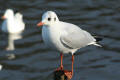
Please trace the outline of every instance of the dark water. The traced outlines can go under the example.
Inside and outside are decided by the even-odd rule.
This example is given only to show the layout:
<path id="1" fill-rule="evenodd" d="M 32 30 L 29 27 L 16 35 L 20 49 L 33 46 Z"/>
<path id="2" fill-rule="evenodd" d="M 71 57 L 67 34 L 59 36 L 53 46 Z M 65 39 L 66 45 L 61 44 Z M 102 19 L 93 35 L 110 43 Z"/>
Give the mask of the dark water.
<path id="1" fill-rule="evenodd" d="M 11 51 L 6 51 L 5 49 L 7 45 L 6 36 L 4 36 L 0 31 L 0 62 L 3 66 L 3 68 L 0 72 L 0 80 L 53 80 L 53 71 L 59 66 L 60 56 L 59 58 L 59 53 L 53 51 L 48 48 L 46 48 L 42 40 L 41 35 L 41 28 L 36 27 L 36 24 L 41 20 L 41 16 L 44 12 L 48 10 L 52 10 L 56 12 L 59 16 L 60 20 L 73 23 L 80 26 L 81 28 L 86 30 L 92 34 L 94 34 L 105 37 L 104 38 L 104 40 L 100 43 L 104 46 L 101 48 L 96 47 L 92 46 L 89 46 L 85 48 L 80 49 L 76 54 L 75 56 L 74 73 L 72 80 L 120 80 L 120 4 L 120 0 L 0 0 L 0 16 L 2 16 L 5 10 L 8 8 L 14 9 L 14 11 L 20 11 L 24 16 L 24 20 L 26 24 L 26 28 L 22 35 L 23 39 L 15 40 L 14 44 L 15 46 L 15 50 Z M 71 69 L 71 55 L 64 55 L 64 65 L 66 69 Z M 14 59 L 9 59 L 5 56 L 8 54 L 12 54 L 12 53 L 16 54 Z M 0 23 L 2 23 L 2 20 L 0 20 Z"/>

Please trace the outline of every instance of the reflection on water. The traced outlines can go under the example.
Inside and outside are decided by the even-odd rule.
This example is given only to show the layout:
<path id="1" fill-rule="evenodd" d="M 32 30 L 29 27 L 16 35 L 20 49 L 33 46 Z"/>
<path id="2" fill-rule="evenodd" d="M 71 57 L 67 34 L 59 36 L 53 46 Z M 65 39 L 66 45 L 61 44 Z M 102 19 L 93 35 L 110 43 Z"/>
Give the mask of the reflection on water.
<path id="1" fill-rule="evenodd" d="M 72 80 L 120 80 L 120 39 L 119 35 L 120 29 L 120 15 L 119 11 L 120 7 L 119 2 L 120 4 L 120 0 L 57 0 L 7 0 L 7 2 L 4 0 L 0 0 L 0 15 L 2 15 L 7 8 L 11 8 L 15 10 L 21 11 L 24 17 L 24 20 L 26 24 L 26 28 L 22 35 L 23 35 L 23 38 L 19 39 L 18 40 L 15 36 L 13 39 L 13 36 L 9 35 L 9 43 L 8 47 L 12 50 L 6 51 L 4 48 L 7 46 L 6 37 L 3 37 L 1 31 L 0 34 L 0 62 L 3 66 L 3 70 L 0 71 L 0 80 L 53 80 L 52 75 L 53 77 L 53 71 L 59 66 L 60 62 L 59 63 L 60 60 L 59 53 L 51 50 L 45 46 L 42 40 L 41 33 L 41 28 L 37 28 L 36 25 L 41 19 L 42 14 L 47 10 L 52 10 L 56 12 L 57 13 L 60 20 L 76 24 L 77 25 L 86 30 L 94 35 L 95 34 L 105 37 L 101 43 L 103 46 L 102 48 L 98 48 L 93 46 L 89 46 L 81 49 L 76 53 L 75 58 L 74 71 L 74 75 Z M 65 69 L 71 69 L 71 55 L 64 55 L 64 65 Z M 16 58 L 12 59 L 8 59 L 8 55 L 6 59 L 6 54 L 11 54 L 14 53 Z M 1 19 L 0 23 L 2 23 Z"/>
<path id="2" fill-rule="evenodd" d="M 21 33 L 17 34 L 8 34 L 8 45 L 6 49 L 7 50 L 15 50 L 15 46 L 14 41 L 22 38 L 22 37 Z"/>

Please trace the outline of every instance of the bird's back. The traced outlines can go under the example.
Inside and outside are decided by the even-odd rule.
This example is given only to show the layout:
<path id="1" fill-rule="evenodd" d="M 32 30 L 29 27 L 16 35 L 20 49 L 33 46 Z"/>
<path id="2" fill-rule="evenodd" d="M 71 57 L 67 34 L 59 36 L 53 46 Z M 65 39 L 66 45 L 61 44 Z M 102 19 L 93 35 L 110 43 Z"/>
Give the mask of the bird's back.
<path id="1" fill-rule="evenodd" d="M 91 43 L 96 41 L 92 35 L 91 37 L 91 34 L 84 30 L 83 30 L 79 27 L 73 24 L 68 23 L 64 22 L 60 22 L 63 24 L 60 26 L 63 26 L 63 30 L 61 30 L 65 32 L 65 33 L 61 35 L 60 40 L 61 38 L 61 41 L 64 45 L 69 47 L 70 48 L 75 49 L 84 47 L 90 44 Z"/>
<path id="2" fill-rule="evenodd" d="M 18 12 L 18 13 L 15 14 L 15 21 L 17 26 L 20 26 L 18 27 L 20 30 L 24 30 L 25 26 L 25 23 L 23 21 L 23 15 L 22 14 Z"/>

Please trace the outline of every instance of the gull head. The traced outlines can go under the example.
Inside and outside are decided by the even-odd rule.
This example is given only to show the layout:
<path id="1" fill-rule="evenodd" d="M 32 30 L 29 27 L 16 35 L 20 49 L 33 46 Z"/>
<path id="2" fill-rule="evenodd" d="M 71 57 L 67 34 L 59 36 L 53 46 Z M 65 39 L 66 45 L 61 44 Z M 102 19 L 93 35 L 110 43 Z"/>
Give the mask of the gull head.
<path id="1" fill-rule="evenodd" d="M 59 21 L 59 20 L 55 12 L 51 11 L 49 11 L 45 12 L 42 16 L 42 21 L 37 24 L 37 26 L 43 26 L 41 25 L 49 26 L 54 24 Z"/>
<path id="2" fill-rule="evenodd" d="M 2 17 L 2 19 L 6 19 L 10 17 L 13 17 L 14 15 L 14 13 L 12 9 L 7 9 Z"/>

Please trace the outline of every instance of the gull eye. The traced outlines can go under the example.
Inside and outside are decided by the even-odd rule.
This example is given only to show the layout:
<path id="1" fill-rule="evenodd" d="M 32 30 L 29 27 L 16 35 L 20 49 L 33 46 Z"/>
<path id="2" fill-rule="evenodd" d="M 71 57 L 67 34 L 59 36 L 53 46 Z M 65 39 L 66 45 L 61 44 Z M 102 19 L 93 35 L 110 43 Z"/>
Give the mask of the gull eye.
<path id="1" fill-rule="evenodd" d="M 56 18 L 54 18 L 54 21 L 56 21 Z"/>
<path id="2" fill-rule="evenodd" d="M 50 19 L 52 18 L 48 18 L 48 21 L 52 20 Z"/>

